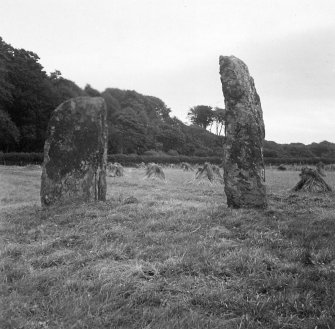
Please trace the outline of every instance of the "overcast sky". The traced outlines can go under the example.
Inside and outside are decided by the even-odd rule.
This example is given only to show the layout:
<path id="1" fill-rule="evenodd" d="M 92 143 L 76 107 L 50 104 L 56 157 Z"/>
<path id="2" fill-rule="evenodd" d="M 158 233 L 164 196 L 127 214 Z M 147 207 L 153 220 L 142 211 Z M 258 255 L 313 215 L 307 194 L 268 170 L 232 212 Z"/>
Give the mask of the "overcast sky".
<path id="1" fill-rule="evenodd" d="M 87 83 L 102 92 L 107 87 L 136 90 L 141 93 L 161 98 L 172 109 L 172 114 L 185 122 L 189 107 L 197 105 L 224 106 L 220 80 L 218 60 L 220 55 L 235 55 L 246 63 L 252 76 L 261 99 L 266 129 L 266 139 L 282 143 L 298 142 L 309 143 L 327 140 L 335 143 L 335 0 L 327 0 L 166 0 L 0 0 L 0 36 L 14 47 L 33 51 L 39 55 L 41 63 L 48 73 L 58 69 L 67 78 L 84 87 Z"/>

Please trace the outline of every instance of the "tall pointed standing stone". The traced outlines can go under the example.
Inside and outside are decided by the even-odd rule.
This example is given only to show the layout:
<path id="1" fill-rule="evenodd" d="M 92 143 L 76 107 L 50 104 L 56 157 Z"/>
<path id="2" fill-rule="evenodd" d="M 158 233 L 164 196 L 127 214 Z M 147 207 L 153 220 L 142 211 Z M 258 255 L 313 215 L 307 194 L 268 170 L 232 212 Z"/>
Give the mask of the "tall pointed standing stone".
<path id="1" fill-rule="evenodd" d="M 233 56 L 220 56 L 219 62 L 222 87 L 225 100 L 226 114 L 226 125 L 225 127 L 226 137 L 224 157 L 224 171 L 225 191 L 227 198 L 227 203 L 229 207 L 238 208 L 242 207 L 249 208 L 263 208 L 267 206 L 266 191 L 262 175 L 264 169 L 263 154 L 262 150 L 265 133 L 261 104 L 259 96 L 256 91 L 253 78 L 249 74 L 248 68 L 244 62 Z"/>
<path id="2" fill-rule="evenodd" d="M 99 97 L 77 97 L 69 100 L 59 105 L 53 113 L 49 122 L 47 136 L 44 147 L 44 158 L 41 182 L 41 201 L 42 205 L 46 206 L 58 203 L 78 201 L 106 200 L 107 134 L 106 106 L 103 98 Z"/>

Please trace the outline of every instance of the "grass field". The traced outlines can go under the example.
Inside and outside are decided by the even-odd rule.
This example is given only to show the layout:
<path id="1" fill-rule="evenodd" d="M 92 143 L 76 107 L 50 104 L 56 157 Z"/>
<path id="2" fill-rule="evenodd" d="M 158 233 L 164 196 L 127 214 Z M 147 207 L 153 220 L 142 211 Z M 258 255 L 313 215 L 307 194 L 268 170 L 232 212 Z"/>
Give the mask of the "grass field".
<path id="1" fill-rule="evenodd" d="M 39 201 L 40 167 L 0 167 L 0 245 L 1 249 L 0 268 L 1 299 L 0 304 L 0 328 L 185 328 L 293 328 L 310 329 L 335 328 L 335 194 L 305 194 L 289 192 L 299 179 L 299 172 L 267 170 L 269 207 L 265 210 L 231 210 L 226 207 L 223 185 L 198 183 L 192 180 L 194 173 L 173 169 L 164 170 L 168 181 L 144 180 L 144 169 L 126 169 L 125 176 L 120 178 L 108 178 L 108 194 L 106 202 L 56 207 L 41 209 Z M 325 180 L 335 189 L 335 172 L 328 172 Z"/>

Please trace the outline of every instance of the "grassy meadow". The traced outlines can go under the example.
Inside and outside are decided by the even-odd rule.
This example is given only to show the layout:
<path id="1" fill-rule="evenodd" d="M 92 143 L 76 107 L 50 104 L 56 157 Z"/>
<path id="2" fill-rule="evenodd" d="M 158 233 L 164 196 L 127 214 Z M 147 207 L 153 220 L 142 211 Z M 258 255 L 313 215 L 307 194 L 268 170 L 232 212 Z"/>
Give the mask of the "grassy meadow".
<path id="1" fill-rule="evenodd" d="M 39 194 L 41 170 L 38 166 L 18 167 L 0 166 L 0 299 L 0 328 L 23 328 L 28 329 L 67 328 L 228 328 L 269 328 L 334 329 L 335 323 L 335 194 L 310 194 L 289 192 L 299 179 L 299 171 L 266 170 L 269 205 L 267 210 L 227 209 L 223 185 L 193 181 L 194 172 L 186 172 L 176 168 L 165 168 L 166 182 L 144 179 L 144 169 L 126 168 L 124 177 L 116 178 L 108 177 L 108 193 L 106 202 L 45 208 L 40 207 Z M 335 172 L 327 172 L 326 181 L 335 190 Z"/>

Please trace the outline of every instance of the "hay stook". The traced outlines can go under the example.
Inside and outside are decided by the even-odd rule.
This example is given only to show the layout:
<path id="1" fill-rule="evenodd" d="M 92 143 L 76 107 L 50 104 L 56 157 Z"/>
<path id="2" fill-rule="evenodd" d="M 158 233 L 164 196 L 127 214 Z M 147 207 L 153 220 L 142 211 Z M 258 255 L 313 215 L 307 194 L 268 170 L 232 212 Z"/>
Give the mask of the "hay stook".
<path id="1" fill-rule="evenodd" d="M 161 180 L 165 180 L 165 175 L 163 170 L 162 167 L 154 163 L 149 163 L 146 168 L 146 171 L 145 178 L 156 178 Z"/>
<path id="2" fill-rule="evenodd" d="M 113 177 L 120 177 L 124 176 L 124 169 L 122 165 L 118 163 L 114 163 L 112 164 L 108 164 L 107 168 L 108 170 L 108 176 Z"/>
<path id="3" fill-rule="evenodd" d="M 146 168 L 146 164 L 144 162 L 140 162 L 142 163 L 136 165 L 136 168 L 141 168 L 139 169 L 143 168 Z"/>
<path id="4" fill-rule="evenodd" d="M 219 167 L 215 165 L 211 165 L 210 163 L 206 162 L 203 166 L 198 168 L 195 174 L 195 176 L 194 180 L 199 180 L 197 181 L 203 180 L 208 181 L 212 184 L 215 180 L 219 180 L 221 184 L 223 180 L 223 178 L 220 172 L 220 168 Z"/>
<path id="5" fill-rule="evenodd" d="M 183 171 L 193 171 L 193 170 L 192 166 L 188 163 L 186 162 L 182 162 L 181 165 L 181 169 L 182 167 Z"/>
<path id="6" fill-rule="evenodd" d="M 327 184 L 321 176 L 318 170 L 306 167 L 307 168 L 302 168 L 302 170 L 300 174 L 301 179 L 300 180 L 292 190 L 295 191 L 316 192 L 328 192 L 332 191 L 331 187 Z"/>

